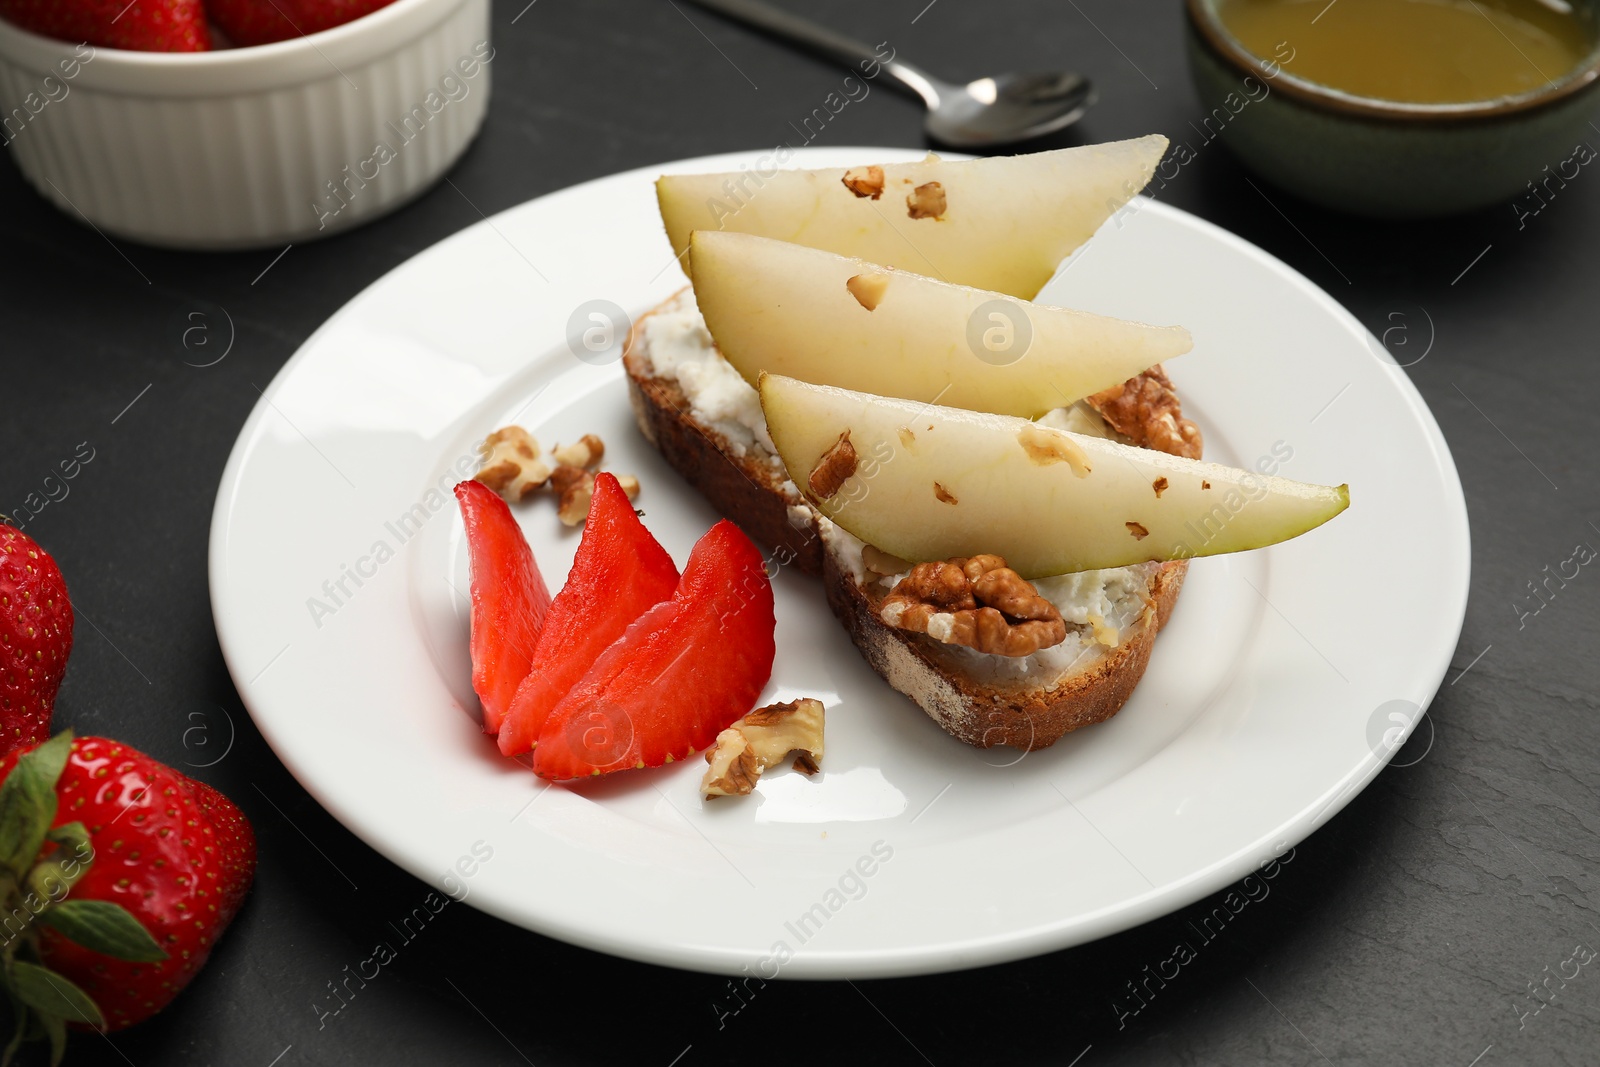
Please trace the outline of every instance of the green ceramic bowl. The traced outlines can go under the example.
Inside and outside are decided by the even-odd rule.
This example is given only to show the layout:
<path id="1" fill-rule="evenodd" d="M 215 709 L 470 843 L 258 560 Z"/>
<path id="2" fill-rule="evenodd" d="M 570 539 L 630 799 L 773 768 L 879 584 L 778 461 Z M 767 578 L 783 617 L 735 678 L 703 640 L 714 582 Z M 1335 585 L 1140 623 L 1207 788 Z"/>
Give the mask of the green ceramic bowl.
<path id="1" fill-rule="evenodd" d="M 1197 125 L 1204 140 L 1219 139 L 1267 180 L 1324 206 L 1386 219 L 1449 215 L 1524 197 L 1531 212 L 1596 157 L 1600 136 L 1590 124 L 1600 97 L 1600 47 L 1596 47 L 1576 70 L 1540 90 L 1485 102 L 1443 105 L 1410 104 L 1357 96 L 1293 76 L 1292 41 L 1279 57 L 1256 57 L 1235 40 L 1217 17 L 1218 0 L 1187 0 L 1188 46 L 1192 74 L 1207 116 Z M 1573 0 L 1575 7 L 1593 16 L 1599 0 Z"/>

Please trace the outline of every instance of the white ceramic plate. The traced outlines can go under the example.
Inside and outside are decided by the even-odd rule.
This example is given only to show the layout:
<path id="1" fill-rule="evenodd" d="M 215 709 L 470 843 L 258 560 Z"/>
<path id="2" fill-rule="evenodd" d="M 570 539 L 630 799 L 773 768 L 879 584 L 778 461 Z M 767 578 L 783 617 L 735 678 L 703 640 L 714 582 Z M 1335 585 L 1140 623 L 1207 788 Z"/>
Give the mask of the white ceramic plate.
<path id="1" fill-rule="evenodd" d="M 636 316 L 684 284 L 657 218 L 651 182 L 662 171 L 738 170 L 754 154 L 698 159 L 616 175 L 532 201 L 455 235 L 389 273 L 331 318 L 280 372 L 243 429 L 223 476 L 213 522 L 210 561 L 214 615 L 231 675 L 261 731 L 297 779 L 347 827 L 403 868 L 495 915 L 550 936 L 621 956 L 704 971 L 823 978 L 900 975 L 979 966 L 1075 945 L 1160 916 L 1226 886 L 1311 833 L 1375 775 L 1438 687 L 1458 639 L 1469 578 L 1465 506 L 1446 443 L 1413 386 L 1353 317 L 1305 278 L 1242 240 L 1168 206 L 1139 200 L 1071 260 L 1044 295 L 1053 302 L 1192 329 L 1195 350 L 1169 367 L 1214 459 L 1246 466 L 1277 451 L 1286 477 L 1352 486 L 1350 511 L 1306 537 L 1259 553 L 1194 561 L 1183 597 L 1132 700 L 1116 718 L 1031 755 L 959 745 L 866 668 L 808 578 L 778 574 L 778 657 L 766 698 L 819 695 L 828 703 L 828 754 L 822 775 L 770 774 L 752 798 L 701 805 L 699 760 L 574 788 L 546 786 L 480 734 L 469 680 L 465 550 L 450 487 L 483 433 L 517 419 L 547 445 L 595 431 L 607 442 L 607 468 L 639 475 L 647 524 L 679 562 L 716 517 L 633 430 L 620 365 L 579 362 L 566 344 L 569 320 L 588 301 L 609 300 Z M 562 582 L 577 542 L 544 499 L 517 512 L 551 587 Z M 900 149 L 836 149 L 799 152 L 797 166 L 837 166 L 920 156 Z"/>

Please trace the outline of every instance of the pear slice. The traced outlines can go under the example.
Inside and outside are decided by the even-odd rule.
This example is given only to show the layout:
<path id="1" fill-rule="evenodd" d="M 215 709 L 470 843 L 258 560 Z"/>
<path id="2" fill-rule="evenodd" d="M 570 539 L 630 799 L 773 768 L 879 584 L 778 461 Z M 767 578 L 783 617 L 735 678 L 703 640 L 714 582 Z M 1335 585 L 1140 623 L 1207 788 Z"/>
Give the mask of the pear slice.
<path id="1" fill-rule="evenodd" d="M 1247 550 L 1277 543 L 1314 529 L 1348 507 L 1348 488 L 1305 484 L 1050 428 L 1027 420 L 880 397 L 768 374 L 759 383 L 769 433 L 794 482 L 827 517 L 862 540 L 901 559 L 922 561 L 995 552 L 1026 578 Z"/>
<path id="2" fill-rule="evenodd" d="M 1166 137 L 1152 135 L 1132 140 L 1023 155 L 948 162 L 931 155 L 920 162 L 809 170 L 751 169 L 731 173 L 663 176 L 656 184 L 661 215 L 675 252 L 682 260 L 693 230 L 722 230 L 757 234 L 844 254 L 965 285 L 1031 299 L 1050 278 L 1060 263 L 1149 181 L 1167 147 Z"/>
<path id="3" fill-rule="evenodd" d="M 701 230 L 690 237 L 696 301 L 722 354 L 753 386 L 764 371 L 876 394 L 926 399 L 936 396 L 946 406 L 1033 418 L 1114 385 L 1191 349 L 1190 334 L 1179 327 L 1156 327 L 1023 301 L 755 235 Z"/>

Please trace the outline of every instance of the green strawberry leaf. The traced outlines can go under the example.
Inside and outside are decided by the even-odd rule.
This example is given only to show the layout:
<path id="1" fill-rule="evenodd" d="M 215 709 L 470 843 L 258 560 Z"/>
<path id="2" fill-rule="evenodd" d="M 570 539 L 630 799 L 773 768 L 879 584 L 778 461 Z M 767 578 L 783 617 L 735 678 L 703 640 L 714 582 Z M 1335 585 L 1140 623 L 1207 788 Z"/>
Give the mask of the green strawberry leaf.
<path id="1" fill-rule="evenodd" d="M 41 1025 L 49 1041 L 51 1050 L 50 1061 L 50 1067 L 58 1067 L 65 1055 L 67 1039 L 67 1034 L 65 1021 L 59 1017 L 46 1015 L 38 1017 Z"/>
<path id="2" fill-rule="evenodd" d="M 81 821 L 74 821 L 50 829 L 45 837 L 50 841 L 78 856 L 87 856 L 92 859 L 87 828 Z"/>
<path id="3" fill-rule="evenodd" d="M 35 865 L 28 878 L 29 887 L 39 892 L 34 883 L 44 875 L 39 868 L 49 868 L 48 873 L 61 877 L 69 890 L 89 872 L 94 860 L 94 850 L 87 830 L 82 822 L 75 821 L 51 829 L 46 836 L 47 840 L 57 845 L 57 849 L 46 858 Z M 51 898 L 50 888 L 45 886 L 41 897 Z"/>
<path id="4" fill-rule="evenodd" d="M 18 998 L 41 1015 L 84 1024 L 101 1030 L 105 1029 L 105 1021 L 94 1001 L 80 988 L 62 975 L 26 961 L 17 960 L 12 963 L 13 987 Z"/>
<path id="5" fill-rule="evenodd" d="M 70 753 L 73 737 L 69 729 L 59 734 L 20 757 L 16 765 L 0 785 L 0 864 L 10 869 L 19 882 L 34 860 L 56 814 L 57 806 L 55 787 Z"/>
<path id="6" fill-rule="evenodd" d="M 22 1045 L 30 1016 L 28 1010 L 8 987 L 5 993 L 13 1011 L 13 1033 L 0 1058 L 0 1067 L 10 1067 Z"/>
<path id="7" fill-rule="evenodd" d="M 144 926 L 129 912 L 120 905 L 108 901 L 90 900 L 65 900 L 44 910 L 39 917 L 40 922 L 53 928 L 82 947 L 122 960 L 137 962 L 154 962 L 166 959 L 167 955 Z"/>

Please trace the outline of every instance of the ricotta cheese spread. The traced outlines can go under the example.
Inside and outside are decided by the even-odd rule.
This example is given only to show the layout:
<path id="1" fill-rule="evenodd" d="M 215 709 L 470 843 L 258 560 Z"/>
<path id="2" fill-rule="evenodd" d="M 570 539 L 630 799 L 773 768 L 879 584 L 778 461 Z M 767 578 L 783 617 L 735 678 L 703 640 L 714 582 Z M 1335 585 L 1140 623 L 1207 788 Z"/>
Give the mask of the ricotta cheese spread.
<path id="1" fill-rule="evenodd" d="M 741 456 L 754 445 L 775 461 L 775 450 L 767 430 L 757 391 L 718 352 L 695 302 L 692 289 L 686 288 L 641 322 L 642 354 L 656 376 L 677 382 L 689 402 L 693 417 L 728 438 Z"/>

